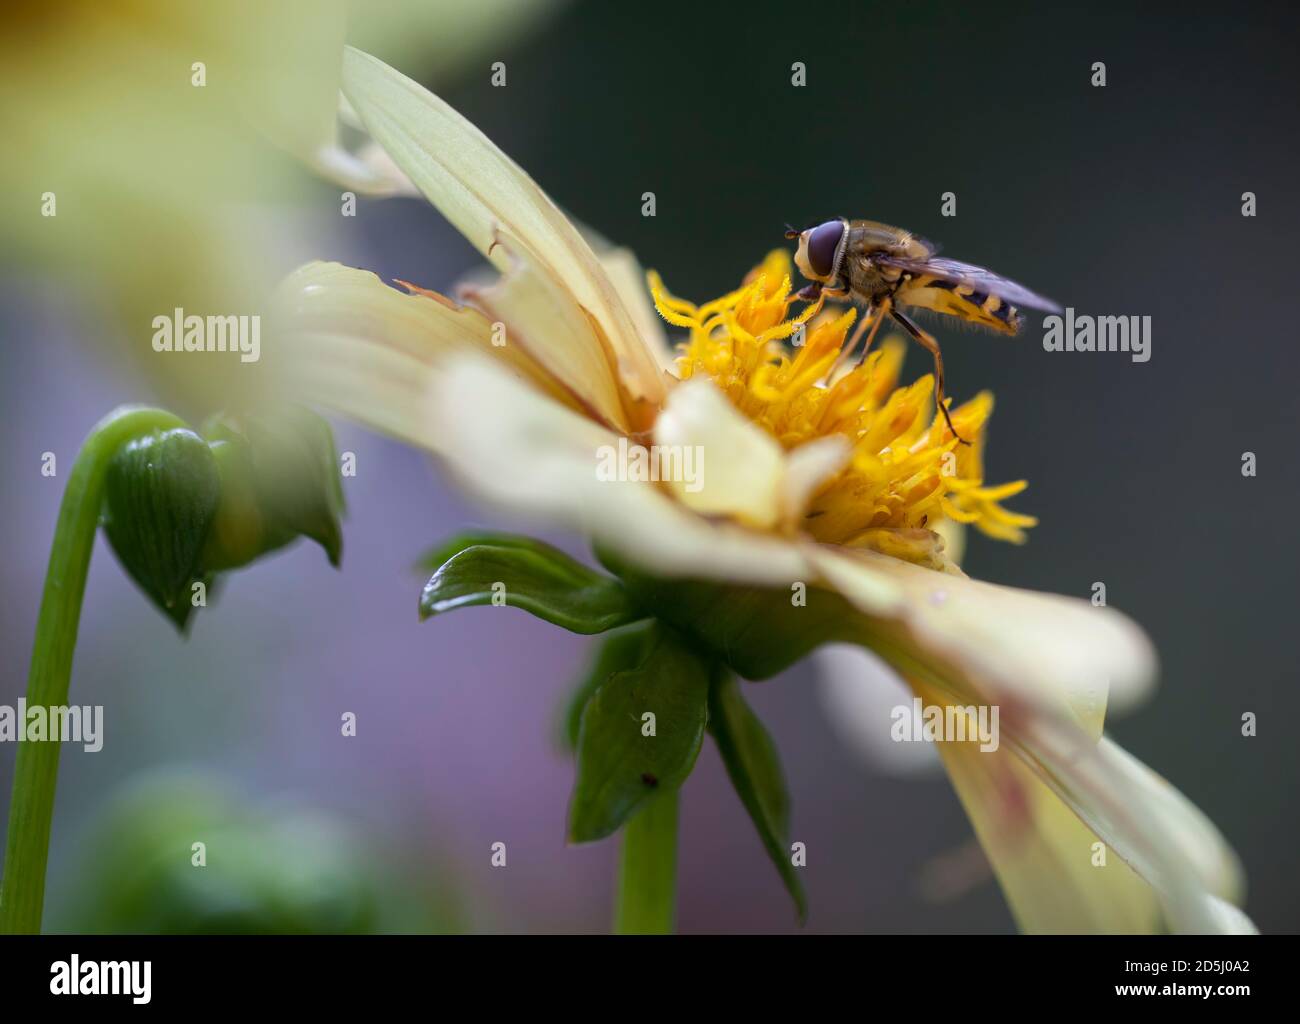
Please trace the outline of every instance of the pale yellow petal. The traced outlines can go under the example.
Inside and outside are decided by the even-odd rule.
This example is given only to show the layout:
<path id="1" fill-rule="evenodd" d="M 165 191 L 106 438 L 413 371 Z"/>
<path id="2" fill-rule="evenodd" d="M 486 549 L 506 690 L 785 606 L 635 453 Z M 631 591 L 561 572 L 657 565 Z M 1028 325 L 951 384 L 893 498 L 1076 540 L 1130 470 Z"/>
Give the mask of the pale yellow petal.
<path id="1" fill-rule="evenodd" d="M 770 528 L 778 522 L 781 512 L 781 485 L 785 470 L 785 455 L 773 438 L 742 416 L 710 381 L 697 377 L 674 388 L 654 427 L 654 444 L 680 449 L 695 448 L 704 469 L 698 481 L 671 481 L 666 486 L 686 507 L 702 515 L 728 516 L 753 527 Z"/>
<path id="2" fill-rule="evenodd" d="M 581 306 L 577 304 L 563 282 L 553 278 L 542 268 L 521 259 L 513 259 L 507 270 L 489 285 L 463 284 L 458 295 L 486 312 L 491 320 L 507 327 L 503 339 L 505 347 L 521 347 L 535 362 L 546 367 L 573 394 L 577 396 L 589 414 L 602 423 L 624 432 L 632 429 L 611 363 L 612 355 Z M 517 249 L 514 240 L 503 236 L 499 247 L 509 255 Z"/>
<path id="3" fill-rule="evenodd" d="M 1253 922 L 1242 910 L 1223 900 L 1213 896 L 1205 896 L 1202 901 L 1202 906 L 1197 910 L 1196 924 L 1186 930 L 1193 934 L 1227 934 L 1258 935 L 1259 931 Z"/>
<path id="4" fill-rule="evenodd" d="M 1213 824 L 1178 791 L 1107 738 L 1092 738 L 1075 718 L 1046 703 L 1036 707 L 1002 708 L 1001 743 L 1018 757 L 1107 848 L 1107 856 L 1118 856 L 1152 887 L 1162 910 L 1165 929 L 1181 933 L 1204 933 L 1240 927 L 1242 915 L 1223 914 L 1215 901 L 1240 902 L 1243 876 L 1234 853 Z M 926 682 L 932 689 L 951 690 L 941 668 Z M 933 668 L 918 662 L 921 675 Z"/>
<path id="5" fill-rule="evenodd" d="M 618 293 L 585 240 L 543 191 L 481 132 L 440 99 L 375 58 L 349 47 L 343 57 L 342 90 L 369 132 L 432 203 L 500 270 L 508 269 L 509 257 L 496 243 L 503 234 L 514 241 L 517 257 L 569 291 L 613 353 L 615 367 L 632 367 L 623 382 L 635 398 L 654 406 L 662 400 L 664 387 L 655 358 L 642 341 Z M 546 325 L 531 325 L 535 332 Z"/>
<path id="6" fill-rule="evenodd" d="M 873 618 L 867 625 L 872 644 L 905 675 L 942 689 L 962 703 L 998 705 L 1004 743 L 1091 831 L 1156 890 L 1170 928 L 1195 932 L 1215 926 L 1204 898 L 1208 894 L 1230 901 L 1240 897 L 1240 872 L 1234 855 L 1210 822 L 1178 792 L 1101 735 L 1108 689 L 1117 685 L 1130 695 L 1146 689 L 1154 672 L 1154 657 L 1144 635 L 1122 615 L 1078 600 L 1026 592 L 932 572 L 870 552 L 843 552 L 822 546 L 808 555 L 823 577 Z M 904 597 L 891 614 L 877 598 L 881 577 L 891 580 Z"/>
<path id="7" fill-rule="evenodd" d="M 335 376 L 342 369 L 355 376 L 357 385 L 332 398 L 333 407 L 390 433 L 419 443 L 426 423 L 419 401 L 408 403 L 407 398 L 422 396 L 428 389 L 427 369 L 455 354 L 481 353 L 501 362 L 509 371 L 556 400 L 577 409 L 581 403 L 533 361 L 520 345 L 498 344 L 500 333 L 482 312 L 430 292 L 413 294 L 387 286 L 375 274 L 335 263 L 315 262 L 300 268 L 280 283 L 274 298 L 265 353 L 267 363 L 289 391 L 306 400 L 306 379 Z M 388 399 L 392 384 L 399 384 L 401 398 Z"/>
<path id="8" fill-rule="evenodd" d="M 963 524 L 949 518 L 945 517 L 931 527 L 944 540 L 944 553 L 949 561 L 954 565 L 959 566 L 963 559 L 966 547 L 967 527 Z"/>
<path id="9" fill-rule="evenodd" d="M 853 447 L 845 436 L 831 435 L 804 444 L 787 453 L 783 475 L 779 485 L 778 501 L 780 521 L 791 526 L 804 515 L 812 498 L 823 483 L 836 474 L 849 462 Z"/>
<path id="10" fill-rule="evenodd" d="M 442 454 L 450 468 L 467 487 L 497 505 L 579 530 L 643 568 L 663 576 L 684 576 L 788 586 L 791 580 L 806 579 L 810 571 L 800 549 L 777 538 L 727 523 L 709 521 L 676 502 L 656 484 L 597 478 L 603 447 L 618 445 L 619 436 L 550 400 L 483 359 L 459 360 L 431 382 L 423 444 Z"/>
<path id="11" fill-rule="evenodd" d="M 1108 850 L 1078 816 L 1018 758 L 1009 746 L 982 752 L 978 743 L 942 742 L 935 744 L 1021 930 L 1032 934 L 1121 934 L 1150 933 L 1160 929 L 1162 918 L 1157 894 L 1116 852 Z M 917 694 L 928 704 L 950 704 L 952 699 L 940 691 L 913 683 Z"/>
<path id="12" fill-rule="evenodd" d="M 1046 783 L 1090 829 L 1157 890 L 1170 930 L 1182 933 L 1210 932 L 1225 923 L 1207 897 L 1238 903 L 1242 895 L 1242 876 L 1237 858 L 1213 824 L 1184 796 L 1140 762 L 1105 737 L 1097 744 L 1079 736 L 1074 724 L 1043 715 L 1016 724 L 1020 753 Z"/>
<path id="13" fill-rule="evenodd" d="M 659 368 L 668 373 L 675 373 L 675 357 L 662 319 L 654 308 L 646 278 L 646 273 L 633 252 L 625 248 L 614 248 L 593 240 L 593 248 L 602 266 L 623 301 L 638 334 L 652 354 Z M 626 374 L 650 371 L 642 361 L 638 360 L 625 367 Z"/>
<path id="14" fill-rule="evenodd" d="M 354 152 L 347 149 L 335 140 L 319 147 L 307 156 L 307 163 L 316 173 L 344 189 L 372 197 L 419 196 L 419 192 L 383 149 L 371 140 Z"/>
<path id="15" fill-rule="evenodd" d="M 1105 737 L 1097 741 L 1059 704 L 1048 702 L 1035 707 L 1000 705 L 997 749 L 982 749 L 979 743 L 939 742 L 938 749 L 1022 929 L 1033 932 L 1143 932 L 1173 930 L 1184 934 L 1250 930 L 1254 925 L 1230 904 L 1241 899 L 1241 870 L 1230 848 L 1207 818 L 1170 785 Z M 972 702 L 969 680 L 956 679 L 921 650 L 902 651 L 886 642 L 881 653 L 906 677 L 926 706 Z M 877 707 L 875 723 L 855 721 L 855 732 L 873 731 L 878 745 L 887 728 L 885 714 Z"/>
<path id="16" fill-rule="evenodd" d="M 893 582 L 906 597 L 893 618 L 881 627 L 893 630 L 895 640 L 906 649 L 919 649 L 931 663 L 950 667 L 949 677 L 970 682 L 973 697 L 1009 706 L 1004 715 L 1021 706 L 1030 709 L 1048 708 L 1068 712 L 1094 740 L 1101 735 L 1109 690 L 1114 687 L 1130 695 L 1147 692 L 1155 675 L 1155 656 L 1148 639 L 1130 620 L 1112 609 L 1094 607 L 1085 601 L 989 584 L 958 575 L 941 574 L 871 551 L 850 551 L 819 545 L 810 555 L 825 579 L 868 614 L 880 614 L 871 594 L 863 592 L 882 576 Z"/>

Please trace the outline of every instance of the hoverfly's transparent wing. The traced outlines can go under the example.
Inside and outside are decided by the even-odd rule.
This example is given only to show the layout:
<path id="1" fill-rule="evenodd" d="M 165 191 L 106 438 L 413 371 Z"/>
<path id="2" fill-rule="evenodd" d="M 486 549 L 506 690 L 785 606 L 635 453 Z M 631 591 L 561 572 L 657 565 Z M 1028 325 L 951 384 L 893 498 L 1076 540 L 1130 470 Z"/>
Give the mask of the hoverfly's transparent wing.
<path id="1" fill-rule="evenodd" d="M 878 255 L 875 262 L 893 267 L 914 275 L 925 275 L 954 286 L 967 286 L 979 293 L 997 296 L 1009 305 L 1036 309 L 1056 313 L 1062 310 L 1058 304 L 1033 292 L 1021 285 L 981 267 L 955 260 L 937 257 L 922 261 L 899 256 Z"/>

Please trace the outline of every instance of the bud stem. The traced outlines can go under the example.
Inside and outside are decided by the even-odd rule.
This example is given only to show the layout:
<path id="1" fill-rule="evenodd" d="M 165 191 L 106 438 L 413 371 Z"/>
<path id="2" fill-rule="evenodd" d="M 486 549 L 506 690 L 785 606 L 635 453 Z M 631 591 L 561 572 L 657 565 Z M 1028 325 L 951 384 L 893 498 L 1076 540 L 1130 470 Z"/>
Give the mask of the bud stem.
<path id="1" fill-rule="evenodd" d="M 657 794 L 645 801 L 641 809 L 624 825 L 614 931 L 618 934 L 671 934 L 675 929 L 677 845 L 679 802 L 678 789 Z"/>
<path id="2" fill-rule="evenodd" d="M 93 428 L 78 454 L 64 492 L 52 544 L 31 659 L 26 696 L 27 706 L 56 707 L 66 705 L 83 595 L 104 495 L 104 482 L 110 461 L 123 444 L 154 431 L 186 427 L 182 420 L 162 410 L 126 405 L 113 411 Z M 3 877 L 0 881 L 0 934 L 39 933 L 43 908 L 45 877 L 60 750 L 60 739 L 53 737 L 44 742 L 22 742 L 18 747 L 9 816 Z"/>

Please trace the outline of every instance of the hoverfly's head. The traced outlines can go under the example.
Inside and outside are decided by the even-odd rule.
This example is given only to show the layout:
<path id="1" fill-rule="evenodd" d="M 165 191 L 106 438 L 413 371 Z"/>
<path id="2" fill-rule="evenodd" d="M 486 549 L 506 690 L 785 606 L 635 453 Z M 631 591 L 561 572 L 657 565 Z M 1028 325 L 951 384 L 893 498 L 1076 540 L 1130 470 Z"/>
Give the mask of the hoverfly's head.
<path id="1" fill-rule="evenodd" d="M 843 262 L 848 236 L 848 222 L 842 217 L 807 228 L 800 233 L 791 228 L 787 230 L 786 237 L 790 239 L 798 238 L 798 247 L 794 259 L 796 265 L 806 278 L 826 284 L 833 283 L 838 277 Z"/>

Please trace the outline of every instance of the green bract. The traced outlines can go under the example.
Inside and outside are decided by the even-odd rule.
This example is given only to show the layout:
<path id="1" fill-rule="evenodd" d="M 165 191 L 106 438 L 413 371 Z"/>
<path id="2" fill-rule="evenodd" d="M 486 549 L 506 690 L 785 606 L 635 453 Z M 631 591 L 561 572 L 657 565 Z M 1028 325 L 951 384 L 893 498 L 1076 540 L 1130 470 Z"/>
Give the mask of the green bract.
<path id="1" fill-rule="evenodd" d="M 605 838 L 623 825 L 645 798 L 661 787 L 675 790 L 689 775 L 700 749 L 708 717 L 709 664 L 697 656 L 670 627 L 656 625 L 636 666 L 612 674 L 593 692 L 582 713 L 577 748 L 577 775 L 569 813 L 569 839 L 575 843 Z"/>
<path id="2" fill-rule="evenodd" d="M 125 569 L 158 607 L 183 631 L 195 606 L 191 600 L 191 586 L 206 576 L 200 560 L 219 504 L 221 484 L 215 458 L 202 438 L 186 428 L 163 431 L 155 430 L 124 445 L 110 461 L 106 477 L 103 522 L 107 538 Z"/>
<path id="3" fill-rule="evenodd" d="M 729 665 L 741 677 L 752 680 L 766 680 L 798 662 L 824 643 L 860 641 L 863 629 L 862 615 L 839 594 L 814 586 L 805 587 L 798 596 L 800 602 L 798 615 L 790 615 L 796 595 L 791 590 L 705 581 L 652 577 L 604 551 L 596 552 L 603 565 L 618 576 L 631 599 L 647 613 L 676 626 Z"/>
<path id="4" fill-rule="evenodd" d="M 745 702 L 734 678 L 726 671 L 715 673 L 709 701 L 709 730 L 714 738 L 736 791 L 754 823 L 764 846 L 795 902 L 801 923 L 807 914 L 806 898 L 792 863 L 789 841 L 789 802 L 781 763 L 774 743 L 761 722 Z"/>
<path id="5" fill-rule="evenodd" d="M 454 544 L 430 552 L 420 563 L 436 570 L 421 594 L 420 613 L 422 620 L 466 605 L 505 604 L 521 608 L 553 624 L 578 633 L 599 633 L 645 617 L 637 611 L 618 581 L 595 572 L 551 546 L 532 539 L 485 533 L 463 535 Z"/>
<path id="6" fill-rule="evenodd" d="M 242 565 L 302 535 L 322 545 L 332 565 L 340 564 L 342 545 L 341 520 L 345 508 L 337 457 L 331 430 L 325 420 L 309 410 L 292 407 L 272 413 L 238 417 L 222 415 L 209 419 L 203 429 L 222 467 L 223 495 L 212 556 L 232 566 Z"/>

